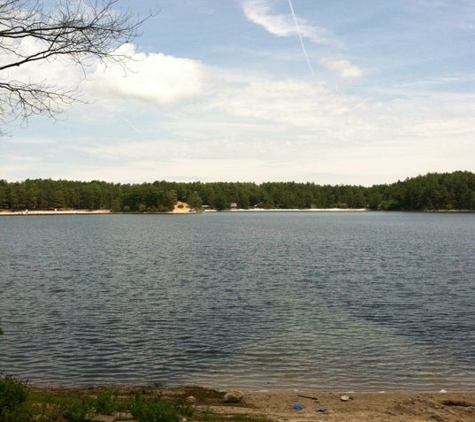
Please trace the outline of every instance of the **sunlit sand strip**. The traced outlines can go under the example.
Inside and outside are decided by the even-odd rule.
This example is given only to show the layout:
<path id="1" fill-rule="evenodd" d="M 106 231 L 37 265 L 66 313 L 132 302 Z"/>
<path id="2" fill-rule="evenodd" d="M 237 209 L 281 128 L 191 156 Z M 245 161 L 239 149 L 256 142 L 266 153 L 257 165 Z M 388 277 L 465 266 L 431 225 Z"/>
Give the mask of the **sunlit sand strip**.
<path id="1" fill-rule="evenodd" d="M 88 210 L 73 209 L 69 210 L 34 210 L 12 211 L 0 211 L 0 216 L 5 215 L 3 216 L 14 215 L 75 215 L 82 214 L 80 215 L 89 214 L 106 214 L 110 213 L 110 210 Z"/>

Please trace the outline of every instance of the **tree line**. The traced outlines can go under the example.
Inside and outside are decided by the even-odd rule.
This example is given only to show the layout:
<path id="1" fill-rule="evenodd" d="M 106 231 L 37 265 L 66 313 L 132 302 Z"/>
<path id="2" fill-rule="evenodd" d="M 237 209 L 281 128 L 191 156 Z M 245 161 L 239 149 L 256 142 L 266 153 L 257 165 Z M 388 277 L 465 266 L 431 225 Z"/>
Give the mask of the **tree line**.
<path id="1" fill-rule="evenodd" d="M 233 208 L 246 209 L 258 208 L 269 209 L 293 209 L 330 208 L 353 209 L 366 208 L 372 210 L 466 210 L 475 211 L 475 174 L 467 171 L 458 171 L 450 173 L 430 173 L 390 184 L 374 185 L 370 187 L 347 185 L 320 185 L 312 183 L 278 182 L 269 182 L 260 184 L 239 182 L 214 182 L 210 183 L 194 182 L 178 182 L 156 181 L 152 183 L 132 184 L 118 184 L 101 181 L 88 182 L 44 179 L 29 179 L 19 182 L 9 182 L 0 179 L 0 209 L 13 211 L 34 210 L 88 209 L 93 210 L 107 209 L 113 212 L 166 212 L 172 210 L 177 201 L 184 201 L 197 210 L 208 208 L 220 211 Z"/>

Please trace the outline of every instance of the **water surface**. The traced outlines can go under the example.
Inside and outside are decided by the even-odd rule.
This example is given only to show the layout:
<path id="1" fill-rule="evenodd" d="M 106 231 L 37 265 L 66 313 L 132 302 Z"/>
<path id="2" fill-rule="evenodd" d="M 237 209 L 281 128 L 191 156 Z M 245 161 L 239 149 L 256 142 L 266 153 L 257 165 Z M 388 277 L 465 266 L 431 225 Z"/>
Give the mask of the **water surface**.
<path id="1" fill-rule="evenodd" d="M 312 388 L 330 390 L 475 390 L 475 214 L 379 213 L 206 213 L 202 215 L 21 216 L 0 218 L 1 273 L 0 278 L 0 323 L 6 334 L 0 338 L 0 369 L 36 384 L 76 385 L 161 383 L 165 385 L 196 384 L 221 388 Z"/>

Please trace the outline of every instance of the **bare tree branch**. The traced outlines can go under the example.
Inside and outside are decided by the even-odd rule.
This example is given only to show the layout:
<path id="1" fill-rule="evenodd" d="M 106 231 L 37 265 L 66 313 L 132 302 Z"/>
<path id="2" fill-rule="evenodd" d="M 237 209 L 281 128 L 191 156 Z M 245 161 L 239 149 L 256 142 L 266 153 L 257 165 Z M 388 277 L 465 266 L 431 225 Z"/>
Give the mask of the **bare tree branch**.
<path id="1" fill-rule="evenodd" d="M 62 58 L 78 65 L 83 69 L 94 61 L 124 63 L 125 56 L 117 51 L 118 47 L 133 40 L 140 35 L 140 27 L 152 14 L 142 19 L 134 17 L 131 12 L 118 9 L 119 0 L 59 0 L 55 8 L 46 10 L 40 0 L 0 0 L 0 123 L 19 118 L 24 121 L 32 115 L 45 115 L 54 118 L 64 107 L 77 99 L 75 90 L 67 91 L 57 88 L 52 81 L 37 83 L 12 80 L 10 76 L 15 69 L 32 65 L 38 62 L 50 62 Z"/>

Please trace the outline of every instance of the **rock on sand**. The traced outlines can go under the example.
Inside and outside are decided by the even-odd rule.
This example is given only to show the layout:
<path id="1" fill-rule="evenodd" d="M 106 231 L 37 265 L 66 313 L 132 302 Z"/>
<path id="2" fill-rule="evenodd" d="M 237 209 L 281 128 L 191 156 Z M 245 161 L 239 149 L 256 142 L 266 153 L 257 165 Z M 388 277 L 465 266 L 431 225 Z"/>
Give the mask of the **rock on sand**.
<path id="1" fill-rule="evenodd" d="M 242 391 L 236 390 L 229 390 L 225 395 L 223 401 L 226 403 L 238 403 L 242 401 L 244 397 L 244 393 Z"/>

